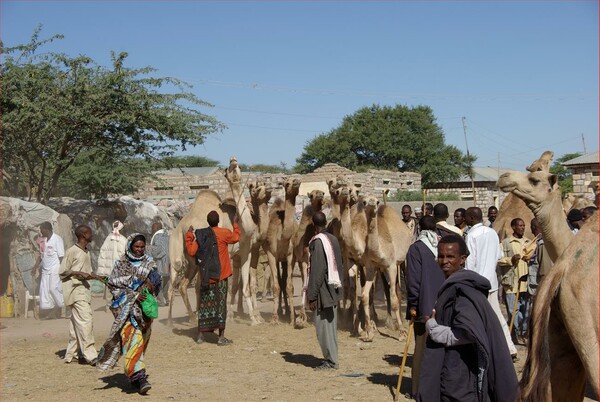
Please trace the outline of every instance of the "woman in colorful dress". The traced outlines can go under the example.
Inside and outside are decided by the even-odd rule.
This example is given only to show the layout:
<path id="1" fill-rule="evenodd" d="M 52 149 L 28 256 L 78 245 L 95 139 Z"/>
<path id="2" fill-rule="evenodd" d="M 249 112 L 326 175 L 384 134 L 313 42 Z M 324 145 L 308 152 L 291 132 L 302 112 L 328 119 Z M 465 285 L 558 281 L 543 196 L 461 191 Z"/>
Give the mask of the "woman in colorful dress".
<path id="1" fill-rule="evenodd" d="M 134 387 L 144 396 L 151 388 L 145 368 L 144 355 L 147 348 L 151 333 L 152 318 L 147 316 L 143 310 L 142 303 L 147 297 L 146 288 L 150 294 L 156 296 L 160 290 L 161 282 L 161 277 L 152 258 L 145 253 L 146 239 L 142 234 L 134 233 L 128 237 L 127 248 L 124 256 L 116 262 L 112 272 L 106 283 L 113 296 L 110 308 L 115 318 L 110 334 L 99 353 L 98 367 L 102 370 L 108 370 L 115 366 L 121 354 L 125 357 L 125 373 Z"/>

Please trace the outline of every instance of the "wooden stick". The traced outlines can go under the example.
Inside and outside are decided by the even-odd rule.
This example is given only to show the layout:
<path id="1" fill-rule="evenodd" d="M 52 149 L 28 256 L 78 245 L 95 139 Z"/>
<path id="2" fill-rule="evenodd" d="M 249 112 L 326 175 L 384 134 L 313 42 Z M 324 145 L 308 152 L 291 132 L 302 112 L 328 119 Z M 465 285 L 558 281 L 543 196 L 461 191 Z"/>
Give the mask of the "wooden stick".
<path id="1" fill-rule="evenodd" d="M 410 341 L 412 335 L 414 324 L 414 318 L 411 318 L 409 326 L 408 334 L 406 342 L 402 361 L 400 369 L 399 376 L 396 387 L 394 397 L 394 401 L 397 401 L 400 390 L 403 377 L 403 373 L 407 357 Z"/>

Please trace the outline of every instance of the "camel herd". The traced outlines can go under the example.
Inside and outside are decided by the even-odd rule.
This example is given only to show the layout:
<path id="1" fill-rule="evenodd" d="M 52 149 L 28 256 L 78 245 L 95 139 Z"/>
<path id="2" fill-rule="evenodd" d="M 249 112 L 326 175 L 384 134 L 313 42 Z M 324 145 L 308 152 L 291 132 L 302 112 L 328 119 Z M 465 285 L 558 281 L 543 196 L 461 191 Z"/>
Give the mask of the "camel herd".
<path id="1" fill-rule="evenodd" d="M 579 200 L 562 200 L 556 176 L 548 172 L 553 153 L 548 151 L 527 168 L 528 173 L 512 172 L 502 175 L 498 181 L 499 189 L 509 193 L 500 208 L 495 227 L 501 239 L 509 234 L 506 227 L 513 218 L 520 217 L 527 223 L 535 216 L 541 225 L 546 249 L 556 265 L 539 286 L 531 317 L 529 349 L 521 382 L 520 401 L 552 400 L 557 401 L 583 400 L 586 380 L 598 394 L 598 213 L 587 223 L 577 235 L 573 235 L 567 224 L 564 206 Z M 243 184 L 237 160 L 233 157 L 225 173 L 233 198 L 223 200 L 215 191 L 203 190 L 199 192 L 189 212 L 172 232 L 170 239 L 171 277 L 176 279 L 168 292 L 172 309 L 175 286 L 184 300 L 191 322 L 196 320 L 185 290 L 197 274 L 196 264 L 184 251 L 184 235 L 191 225 L 195 229 L 207 227 L 206 216 L 212 209 L 220 213 L 220 227 L 232 228 L 233 215 L 238 214 L 241 234 L 240 242 L 230 250 L 234 272 L 230 297 L 231 307 L 238 299 L 238 311 L 246 310 L 253 325 L 264 322 L 257 310 L 256 292 L 256 270 L 261 249 L 266 255 L 273 280 L 274 301 L 271 322 L 279 323 L 279 312 L 285 309 L 291 324 L 301 328 L 306 325 L 307 317 L 303 304 L 296 310 L 293 299 L 292 271 L 297 263 L 305 281 L 308 262 L 308 242 L 314 234 L 311 216 L 324 207 L 325 194 L 317 189 L 309 193 L 310 203 L 304 209 L 299 223 L 295 218 L 295 207 L 301 181 L 295 177 L 287 178 L 282 184 L 285 191 L 284 199 L 277 198 L 269 208 L 272 186 L 259 179 Z M 331 221 L 327 229 L 339 239 L 345 267 L 343 308 L 351 309 L 354 331 L 365 341 L 372 341 L 377 329 L 371 317 L 371 290 L 377 274 L 381 273 L 389 284 L 396 284 L 413 235 L 394 208 L 385 205 L 372 195 L 361 195 L 358 189 L 341 176 L 327 181 L 331 203 Z M 400 331 L 404 327 L 400 307 L 399 286 L 394 285 L 389 288 L 387 323 L 393 323 Z M 251 195 L 249 204 L 243 196 L 245 186 Z M 363 315 L 360 321 L 358 309 L 361 305 Z"/>

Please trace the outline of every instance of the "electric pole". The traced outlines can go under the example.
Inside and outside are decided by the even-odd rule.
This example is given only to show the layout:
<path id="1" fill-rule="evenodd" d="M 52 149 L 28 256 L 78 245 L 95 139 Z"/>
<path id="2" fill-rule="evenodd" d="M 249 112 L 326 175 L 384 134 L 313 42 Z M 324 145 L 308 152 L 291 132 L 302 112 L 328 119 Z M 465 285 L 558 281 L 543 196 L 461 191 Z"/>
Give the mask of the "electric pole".
<path id="1" fill-rule="evenodd" d="M 466 117 L 463 116 L 462 119 L 463 128 L 466 148 L 466 152 L 469 163 L 469 174 L 471 179 L 472 191 L 473 201 L 473 205 L 476 206 L 476 196 L 474 182 L 474 175 L 473 168 L 467 141 L 466 121 Z"/>
<path id="2" fill-rule="evenodd" d="M 585 141 L 584 135 L 582 132 L 581 136 L 583 145 L 584 154 L 587 154 L 586 146 Z"/>

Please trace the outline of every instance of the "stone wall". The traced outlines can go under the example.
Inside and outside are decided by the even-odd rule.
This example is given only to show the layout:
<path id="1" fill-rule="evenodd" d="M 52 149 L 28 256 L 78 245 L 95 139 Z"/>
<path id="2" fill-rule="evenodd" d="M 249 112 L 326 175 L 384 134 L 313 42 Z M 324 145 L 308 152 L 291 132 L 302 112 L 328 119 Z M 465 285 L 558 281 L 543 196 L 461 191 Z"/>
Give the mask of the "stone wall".
<path id="1" fill-rule="evenodd" d="M 380 194 L 382 190 L 389 189 L 392 194 L 398 191 L 421 191 L 421 175 L 413 172 L 396 172 L 384 170 L 370 170 L 365 173 L 358 173 L 335 164 L 326 164 L 311 173 L 299 176 L 302 182 L 300 194 L 304 195 L 309 191 L 316 188 L 323 190 L 327 189 L 326 181 L 341 175 L 361 188 L 363 194 L 367 193 Z M 226 199 L 230 194 L 229 185 L 224 176 L 222 171 L 217 171 L 211 174 L 203 176 L 181 175 L 168 175 L 160 176 L 160 181 L 148 181 L 133 197 L 153 202 L 165 198 L 185 200 L 193 200 L 200 189 L 212 189 Z M 284 196 L 283 186 L 284 174 L 262 174 L 251 172 L 242 172 L 242 180 L 244 184 L 254 180 L 259 176 L 266 182 L 270 182 L 273 188 L 273 197 Z M 246 185 L 245 195 L 249 196 Z"/>
<path id="2" fill-rule="evenodd" d="M 577 195 L 581 195 L 593 200 L 595 196 L 595 190 L 598 185 L 599 172 L 598 165 L 582 165 L 570 167 L 573 174 L 573 193 Z"/>
<path id="3" fill-rule="evenodd" d="M 475 183 L 476 206 L 485 211 L 492 205 L 499 207 L 506 196 L 506 193 L 499 191 L 495 184 Z M 461 202 L 468 202 L 472 207 L 473 193 L 471 183 L 468 183 L 468 186 L 453 187 L 429 189 L 427 191 L 427 197 L 431 197 L 439 194 L 450 193 L 458 194 L 460 196 Z"/>

